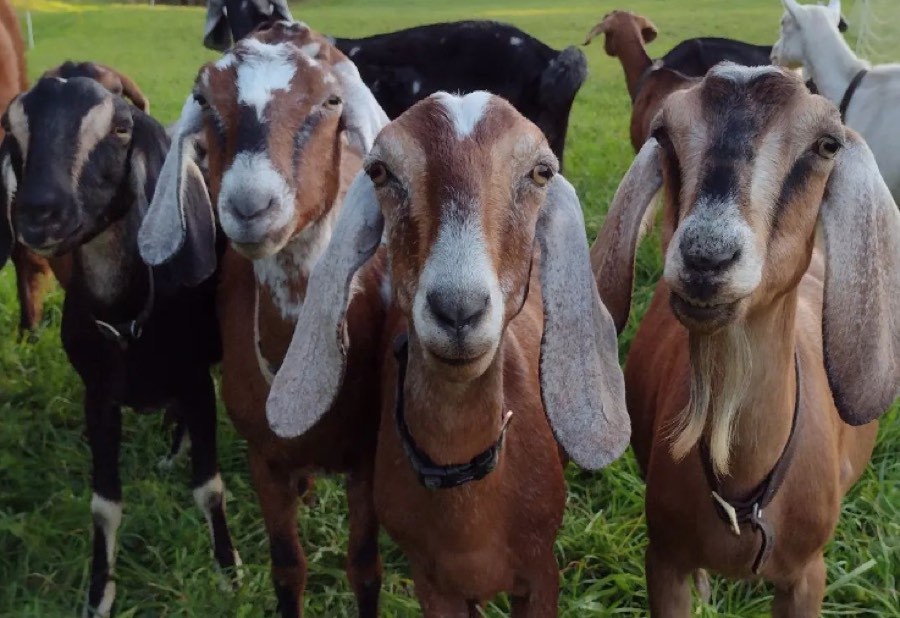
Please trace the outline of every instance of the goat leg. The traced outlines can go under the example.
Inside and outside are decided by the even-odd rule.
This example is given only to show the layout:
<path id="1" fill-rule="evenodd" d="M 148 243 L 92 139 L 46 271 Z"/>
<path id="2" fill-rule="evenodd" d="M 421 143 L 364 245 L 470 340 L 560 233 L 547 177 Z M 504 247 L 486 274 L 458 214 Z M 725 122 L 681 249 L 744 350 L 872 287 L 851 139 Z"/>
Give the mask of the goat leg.
<path id="1" fill-rule="evenodd" d="M 536 557 L 532 562 L 536 571 L 532 574 L 528 574 L 528 591 L 524 596 L 513 596 L 511 606 L 511 618 L 554 618 L 558 616 L 559 594 L 559 569 L 551 545 L 540 557 Z"/>
<path id="2" fill-rule="evenodd" d="M 299 501 L 295 476 L 266 460 L 264 456 L 251 447 L 249 458 L 252 481 L 258 497 L 269 541 L 272 564 L 272 577 L 278 604 L 278 610 L 282 618 L 302 618 L 302 596 L 305 588 L 307 573 L 307 561 L 300 543 L 297 527 L 297 510 Z"/>
<path id="3" fill-rule="evenodd" d="M 823 554 L 818 554 L 802 569 L 796 579 L 788 585 L 777 585 L 772 610 L 772 618 L 813 618 L 819 616 L 826 586 L 826 569 Z"/>
<path id="4" fill-rule="evenodd" d="M 650 611 L 651 618 L 688 618 L 691 614 L 691 607 L 692 601 L 690 583 L 691 570 L 679 568 L 669 560 L 663 552 L 656 548 L 651 540 L 647 548 L 645 561 Z"/>
<path id="5" fill-rule="evenodd" d="M 473 618 L 479 616 L 478 605 L 477 601 L 469 601 L 456 597 L 447 596 L 436 587 L 422 570 L 415 565 L 411 564 L 411 572 L 415 587 L 415 592 L 421 606 L 423 618 Z"/>
<path id="6" fill-rule="evenodd" d="M 232 543 L 225 513 L 225 487 L 218 470 L 216 430 L 216 405 L 213 381 L 208 372 L 203 371 L 188 385 L 183 396 L 174 404 L 176 423 L 186 425 L 191 447 L 192 478 L 191 484 L 195 501 L 205 517 L 210 531 L 215 559 L 221 569 L 233 569 L 233 586 L 239 585 L 241 560 Z"/>
<path id="7" fill-rule="evenodd" d="M 93 555 L 85 616 L 108 616 L 115 598 L 116 586 L 112 576 L 116 549 L 116 534 L 122 517 L 121 494 L 121 482 L 119 472 L 119 456 L 121 437 L 121 409 L 100 396 L 89 391 L 86 395 L 85 406 L 87 433 L 92 456 L 93 475 L 91 509 L 93 524 Z"/>
<path id="8" fill-rule="evenodd" d="M 374 463 L 367 457 L 368 462 L 348 475 L 346 484 L 347 490 L 350 535 L 348 552 L 347 573 L 357 599 L 359 618 L 377 618 L 382 577 L 382 565 L 378 545 L 379 526 L 375 512 L 373 492 Z"/>
<path id="9" fill-rule="evenodd" d="M 50 275 L 50 266 L 46 260 L 33 253 L 20 244 L 14 243 L 11 257 L 15 269 L 20 313 L 19 332 L 20 336 L 35 329 L 42 316 L 43 302 L 43 280 Z"/>

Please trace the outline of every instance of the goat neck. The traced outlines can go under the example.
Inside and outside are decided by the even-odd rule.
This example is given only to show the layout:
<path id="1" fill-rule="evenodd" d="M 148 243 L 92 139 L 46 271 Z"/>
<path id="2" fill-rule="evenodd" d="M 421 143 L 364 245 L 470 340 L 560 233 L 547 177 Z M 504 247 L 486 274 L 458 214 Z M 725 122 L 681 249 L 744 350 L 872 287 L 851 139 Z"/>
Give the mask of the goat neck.
<path id="1" fill-rule="evenodd" d="M 417 444 L 432 460 L 441 465 L 465 463 L 494 444 L 500 435 L 504 410 L 503 385 L 503 346 L 501 345 L 487 370 L 476 379 L 466 382 L 455 382 L 447 379 L 446 375 L 427 363 L 421 362 L 424 352 L 415 334 L 410 332 L 409 357 L 405 383 L 405 414 L 408 427 Z"/>
<path id="2" fill-rule="evenodd" d="M 639 32 L 636 28 L 632 30 L 617 32 L 617 46 L 618 54 L 625 76 L 628 91 L 632 101 L 637 97 L 641 80 L 645 73 L 651 69 L 652 61 L 645 48 Z"/>
<path id="3" fill-rule="evenodd" d="M 809 78 L 815 83 L 820 94 L 836 104 L 840 102 L 852 79 L 859 71 L 869 66 L 857 57 L 839 33 L 830 29 L 824 29 L 816 34 L 804 32 L 805 64 Z"/>

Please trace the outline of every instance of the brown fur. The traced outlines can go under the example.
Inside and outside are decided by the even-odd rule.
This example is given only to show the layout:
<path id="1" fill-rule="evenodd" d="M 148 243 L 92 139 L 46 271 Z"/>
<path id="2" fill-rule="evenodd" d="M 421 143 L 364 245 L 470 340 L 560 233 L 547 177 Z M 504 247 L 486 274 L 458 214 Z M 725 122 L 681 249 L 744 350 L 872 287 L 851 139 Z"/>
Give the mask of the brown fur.
<path id="1" fill-rule="evenodd" d="M 821 134 L 844 135 L 835 109 L 820 98 L 807 94 L 799 80 L 780 74 L 755 80 L 742 92 L 728 81 L 709 76 L 703 86 L 683 92 L 665 104 L 659 123 L 662 132 L 659 153 L 665 186 L 664 253 L 681 222 L 692 213 L 704 168 L 701 148 L 709 147 L 724 117 L 713 112 L 717 100 L 732 98 L 730 113 L 746 113 L 758 133 L 751 143 L 751 157 L 774 145 L 777 153 L 737 163 L 741 211 L 761 241 L 765 255 L 762 280 L 751 296 L 742 300 L 730 319 L 746 328 L 752 360 L 749 392 L 739 406 L 728 473 L 721 478 L 725 497 L 741 499 L 762 482 L 784 449 L 792 422 L 796 389 L 794 355 L 799 355 L 802 385 L 795 455 L 783 484 L 763 516 L 775 529 L 775 548 L 760 576 L 775 585 L 774 617 L 818 617 L 825 588 L 823 549 L 837 524 L 841 498 L 864 470 L 873 448 L 878 423 L 855 427 L 842 423 L 833 400 L 823 358 L 822 310 L 825 264 L 815 244 L 816 224 L 832 163 L 807 150 Z M 631 347 L 625 371 L 629 412 L 632 418 L 632 444 L 647 482 L 646 510 L 650 541 L 646 561 L 651 615 L 688 617 L 691 612 L 690 575 L 698 569 L 711 569 L 732 578 L 751 579 L 750 567 L 759 549 L 759 535 L 746 525 L 736 537 L 715 512 L 696 446 L 678 460 L 670 450 L 670 431 L 686 407 L 690 394 L 690 342 L 696 337 L 717 337 L 707 326 L 675 315 L 670 307 L 671 288 L 661 280 Z M 628 234 L 643 208 L 624 195 L 610 210 L 610 219 L 594 245 L 630 243 L 632 262 L 606 260 L 596 272 L 599 283 L 610 270 L 614 281 L 630 280 L 615 271 L 633 268 L 634 238 Z M 806 161 L 805 183 L 778 190 L 798 160 Z M 754 201 L 748 198 L 751 177 L 775 179 L 775 185 L 759 188 Z"/>
<path id="2" fill-rule="evenodd" d="M 653 62 L 643 46 L 656 38 L 657 29 L 647 18 L 627 11 L 616 10 L 609 13 L 589 33 L 585 44 L 599 34 L 605 35 L 604 49 L 608 55 L 619 58 L 624 72 L 628 91 L 633 101 L 629 136 L 636 153 L 649 136 L 651 123 L 666 97 L 676 90 L 688 87 L 698 81 L 666 68 L 655 69 L 645 76 L 646 71 L 650 71 Z"/>
<path id="3" fill-rule="evenodd" d="M 525 176 L 534 164 L 535 151 L 548 150 L 544 139 L 511 108 L 491 103 L 469 140 L 458 141 L 439 104 L 432 99 L 420 104 L 385 129 L 378 143 L 394 146 L 378 153 L 409 187 L 409 200 L 396 202 L 387 188 L 381 203 L 391 227 L 392 284 L 395 299 L 382 343 L 382 417 L 375 472 L 375 505 L 381 522 L 409 559 L 424 617 L 477 616 L 477 606 L 504 591 L 512 594 L 513 617 L 556 616 L 559 574 L 552 548 L 564 512 L 565 490 L 560 454 L 542 407 L 538 373 L 543 316 L 538 263 L 529 274 L 538 204 L 534 195 L 524 194 L 516 209 L 509 209 L 510 180 Z M 511 410 L 513 415 L 497 468 L 483 479 L 450 489 L 430 490 L 421 485 L 403 451 L 394 418 L 398 366 L 393 351 L 396 338 L 409 330 L 412 297 L 449 199 L 477 207 L 490 258 L 501 281 L 508 283 L 504 318 L 505 328 L 498 351 L 484 372 L 469 380 L 471 366 L 451 367 L 429 356 L 411 329 L 404 415 L 416 442 L 436 463 L 464 463 L 497 441 L 504 413 Z M 525 136 L 539 146 L 522 147 Z M 464 382 L 447 379 L 452 373 Z M 389 155 L 403 153 L 396 161 Z"/>
<path id="4" fill-rule="evenodd" d="M 265 407 L 270 388 L 259 366 L 254 338 L 254 298 L 259 290 L 259 349 L 266 361 L 278 367 L 290 342 L 295 322 L 284 318 L 276 306 L 275 292 L 257 281 L 252 262 L 230 247 L 224 255 L 218 309 L 223 341 L 223 399 L 229 415 L 240 435 L 247 441 L 253 485 L 259 498 L 273 559 L 272 573 L 283 617 L 302 615 L 302 597 L 306 581 L 306 563 L 297 530 L 298 497 L 310 483 L 313 470 L 346 474 L 350 516 L 350 542 L 347 572 L 360 604 L 360 616 L 376 616 L 381 567 L 377 549 L 378 526 L 372 502 L 372 470 L 378 418 L 378 380 L 371 368 L 377 361 L 378 324 L 382 324 L 384 309 L 377 301 L 384 260 L 378 258 L 358 281 L 361 292 L 348 311 L 348 332 L 352 345 L 348 363 L 346 385 L 331 411 L 307 434 L 291 441 L 279 438 L 269 429 Z M 275 167 L 298 186 L 291 237 L 339 207 L 347 186 L 361 166 L 361 156 L 342 143 L 342 133 L 336 119 L 325 118 L 313 132 L 295 168 L 292 159 L 293 136 L 309 114 L 309 104 L 325 96 L 327 86 L 309 66 L 300 63 L 289 96 L 276 95 L 268 107 L 271 129 L 266 149 Z M 200 72 L 209 76 L 209 86 L 203 91 L 225 121 L 225 143 L 221 143 L 214 127 L 207 122 L 211 199 L 217 202 L 223 175 L 236 155 L 237 103 L 233 69 L 217 69 L 212 63 Z M 318 35 L 307 30 L 291 33 L 280 24 L 253 35 L 264 41 L 292 40 L 299 46 L 314 40 L 323 44 L 317 61 L 336 63 L 345 58 Z M 292 299 L 303 301 L 309 274 L 297 269 L 290 283 Z M 307 94 L 303 104 L 296 101 L 298 91 Z"/>

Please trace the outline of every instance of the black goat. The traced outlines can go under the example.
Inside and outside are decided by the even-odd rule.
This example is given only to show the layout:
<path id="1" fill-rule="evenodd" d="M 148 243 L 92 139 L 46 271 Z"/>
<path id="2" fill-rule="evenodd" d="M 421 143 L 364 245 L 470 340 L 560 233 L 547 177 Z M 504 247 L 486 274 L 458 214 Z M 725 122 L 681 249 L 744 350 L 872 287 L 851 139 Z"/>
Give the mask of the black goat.
<path id="1" fill-rule="evenodd" d="M 216 455 L 216 405 L 210 366 L 222 357 L 215 315 L 215 278 L 191 288 L 175 287 L 173 268 L 185 268 L 182 259 L 169 266 L 149 269 L 140 259 L 136 242 L 139 225 L 147 209 L 169 145 L 163 126 L 89 77 L 45 77 L 11 102 L 1 121 L 7 134 L 0 148 L 0 203 L 4 207 L 0 228 L 0 267 L 7 260 L 14 236 L 28 248 L 44 256 L 72 255 L 73 269 L 65 297 L 62 322 L 62 342 L 67 355 L 85 386 L 84 412 L 93 465 L 93 495 L 91 506 L 94 525 L 93 558 L 88 596 L 89 612 L 108 615 L 116 592 L 112 575 L 116 534 L 121 518 L 121 486 L 119 467 L 122 405 L 141 411 L 162 407 L 186 426 L 192 442 L 192 484 L 194 496 L 212 531 L 215 558 L 221 567 L 238 566 L 225 517 L 225 498 Z"/>
<path id="2" fill-rule="evenodd" d="M 554 153 L 562 162 L 569 115 L 574 98 L 587 76 L 587 64 L 583 53 L 574 46 L 558 51 L 511 25 L 490 21 L 463 21 L 425 25 L 359 39 L 334 38 L 335 46 L 356 64 L 364 81 L 388 116 L 393 119 L 417 102 L 438 91 L 463 92 L 485 90 L 503 97 L 544 132 Z M 291 20 L 290 12 L 283 0 L 212 0 L 208 6 L 204 44 L 213 49 L 224 50 L 234 41 L 240 40 L 261 24 L 284 19 Z"/>
<path id="3" fill-rule="evenodd" d="M 758 45 L 732 39 L 713 37 L 701 37 L 683 40 L 657 61 L 656 65 L 675 70 L 689 77 L 703 77 L 714 66 L 724 60 L 747 66 L 758 66 L 771 64 L 770 57 L 772 46 Z"/>

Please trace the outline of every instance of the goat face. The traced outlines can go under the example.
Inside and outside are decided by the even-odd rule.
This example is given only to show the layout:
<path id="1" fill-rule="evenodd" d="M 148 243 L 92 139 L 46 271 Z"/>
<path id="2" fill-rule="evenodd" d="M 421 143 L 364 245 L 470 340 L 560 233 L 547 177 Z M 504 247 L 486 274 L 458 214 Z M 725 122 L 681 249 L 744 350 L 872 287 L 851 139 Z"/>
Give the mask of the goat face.
<path id="1" fill-rule="evenodd" d="M 216 202 L 222 228 L 236 249 L 251 259 L 265 257 L 279 251 L 295 233 L 322 216 L 332 206 L 322 198 L 337 191 L 338 175 L 333 173 L 340 165 L 343 95 L 342 84 L 332 73 L 329 54 L 331 46 L 300 23 L 288 25 L 279 23 L 274 30 L 243 40 L 219 60 L 202 68 L 195 84 L 195 98 L 204 109 L 205 134 L 209 148 L 209 165 L 211 193 Z"/>
<path id="2" fill-rule="evenodd" d="M 543 189 L 559 166 L 542 133 L 505 101 L 481 91 L 461 97 L 439 93 L 418 104 L 382 132 L 367 160 L 366 171 L 375 184 L 386 224 L 394 295 L 398 307 L 410 318 L 411 330 L 424 346 L 426 360 L 457 380 L 470 380 L 480 375 L 491 364 L 506 324 L 518 313 L 527 293 L 537 219 L 544 195 Z"/>
<path id="3" fill-rule="evenodd" d="M 72 79 L 43 78 L 11 103 L 3 119 L 8 134 L 6 146 L 8 155 L 3 158 L 3 182 L 10 194 L 15 194 L 15 207 L 10 210 L 13 226 L 22 244 L 43 255 L 59 255 L 91 239 L 124 214 L 123 207 L 126 200 L 116 199 L 120 192 L 134 189 L 123 186 L 129 171 L 134 123 L 131 106 L 121 98 L 111 93 L 93 79 L 77 77 Z"/>
<path id="4" fill-rule="evenodd" d="M 587 35 L 584 45 L 589 44 L 592 39 L 600 34 L 604 34 L 604 49 L 607 55 L 614 57 L 619 55 L 621 42 L 626 39 L 630 39 L 630 34 L 640 39 L 646 45 L 656 39 L 658 33 L 657 29 L 652 22 L 646 18 L 628 11 L 616 10 L 606 14 L 603 18 Z"/>
<path id="5" fill-rule="evenodd" d="M 827 6 L 813 5 L 800 5 L 792 0 L 783 0 L 785 12 L 781 20 L 779 37 L 772 49 L 771 56 L 772 63 L 791 68 L 797 68 L 809 62 L 806 37 L 815 38 L 831 29 L 838 35 L 848 28 L 841 14 L 840 2 L 833 0 Z"/>
<path id="6" fill-rule="evenodd" d="M 835 154 L 846 138 L 837 110 L 824 98 L 810 94 L 796 75 L 771 67 L 748 68 L 724 63 L 714 68 L 699 86 L 669 96 L 651 130 L 661 146 L 662 172 L 666 187 L 666 248 L 664 276 L 671 291 L 671 304 L 676 315 L 687 327 L 709 333 L 737 320 L 795 286 L 807 268 L 811 254 L 819 208 Z"/>

